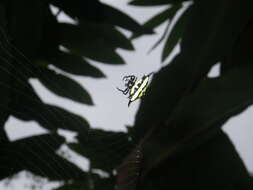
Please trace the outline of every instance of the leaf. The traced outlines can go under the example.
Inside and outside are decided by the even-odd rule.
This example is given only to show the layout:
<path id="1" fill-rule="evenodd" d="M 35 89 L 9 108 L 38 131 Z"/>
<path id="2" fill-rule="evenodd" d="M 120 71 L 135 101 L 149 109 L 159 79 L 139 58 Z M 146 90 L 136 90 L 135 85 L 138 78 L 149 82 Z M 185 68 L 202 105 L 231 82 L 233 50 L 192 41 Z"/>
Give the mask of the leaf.
<path id="1" fill-rule="evenodd" d="M 206 91 L 207 93 L 216 93 L 209 99 L 211 95 L 206 94 L 197 97 L 195 91 L 200 86 L 199 82 L 205 78 L 211 67 L 211 66 L 227 57 L 232 50 L 234 42 L 240 37 L 241 32 L 252 17 L 252 12 L 250 9 L 250 3 L 241 3 L 237 1 L 213 1 L 197 1 L 192 5 L 187 26 L 184 32 L 181 45 L 181 53 L 167 66 L 162 69 L 159 73 L 155 75 L 150 86 L 149 93 L 146 94 L 137 114 L 135 125 L 135 139 L 142 139 L 143 149 L 143 154 L 145 161 L 143 165 L 144 174 L 154 168 L 167 159 L 194 149 L 206 142 L 229 117 L 239 112 L 251 103 L 248 98 L 252 96 L 248 78 L 250 74 L 243 73 L 251 71 L 241 71 L 236 76 L 232 73 L 230 77 L 239 79 L 242 75 L 244 78 L 232 88 L 233 81 L 224 82 L 229 86 L 221 85 L 225 80 L 223 77 L 220 85 L 226 88 L 219 92 L 220 88 L 214 89 L 211 84 L 216 83 L 202 83 L 202 91 L 208 84 L 211 91 Z M 223 95 L 222 101 L 228 99 L 227 103 L 223 104 L 216 103 L 213 98 L 219 98 L 226 89 L 230 94 Z M 212 116 L 214 112 L 214 106 L 218 106 L 220 110 Z M 231 92 L 237 95 L 230 99 Z M 149 155 L 161 155 L 156 158 Z M 243 10 L 240 15 L 236 10 Z M 189 101 L 188 105 L 180 103 Z M 189 96 L 194 104 L 190 104 Z M 202 102 L 206 102 L 202 106 L 198 107 Z M 161 85 L 165 80 L 167 85 Z M 228 102 L 230 100 L 235 101 L 234 103 Z M 253 62 L 249 58 L 248 63 Z M 241 103 L 234 105 L 240 101 Z M 199 97 L 199 100 L 194 99 Z"/>
<path id="2" fill-rule="evenodd" d="M 41 37 L 41 41 L 40 45 L 39 54 L 41 56 L 49 55 L 54 56 L 54 50 L 56 49 L 58 50 L 60 44 L 59 33 L 59 24 L 57 19 L 55 15 L 54 16 L 50 9 L 50 6 L 47 6 L 44 13 L 44 21 L 42 33 Z M 38 58 L 37 56 L 36 58 Z"/>
<path id="3" fill-rule="evenodd" d="M 84 2 L 80 0 L 78 1 L 71 1 L 65 0 L 59 1 L 53 0 L 52 3 L 59 8 L 75 19 L 78 19 L 79 22 L 88 21 L 92 21 L 101 24 L 109 24 L 119 26 L 123 28 L 132 32 L 144 34 L 148 34 L 153 33 L 153 31 L 147 28 L 142 27 L 141 25 L 132 18 L 126 14 L 108 5 L 102 3 L 98 1 L 94 1 L 90 0 Z"/>
<path id="4" fill-rule="evenodd" d="M 38 122 L 42 126 L 47 129 L 51 131 L 56 131 L 60 128 L 75 131 L 81 135 L 86 138 L 89 128 L 89 123 L 82 117 L 57 106 L 45 104 L 41 101 L 34 91 L 32 87 L 28 84 L 25 88 L 18 87 L 14 92 L 18 94 L 12 102 L 10 109 L 12 115 L 22 120 L 29 121 L 33 120 Z M 22 101 L 22 104 L 19 103 Z"/>
<path id="5" fill-rule="evenodd" d="M 77 21 L 81 19 L 88 20 L 96 22 L 102 22 L 104 19 L 103 4 L 98 1 L 87 0 L 87 1 L 78 0 L 74 1 L 64 0 L 59 1 L 57 0 L 51 0 L 50 3 L 51 3 L 55 6 L 56 6 L 61 10 L 62 10 L 71 17 Z"/>
<path id="6" fill-rule="evenodd" d="M 89 181 L 81 182 L 83 181 L 73 181 L 75 182 L 65 184 L 59 187 L 54 189 L 55 190 L 82 190 L 91 189 L 91 187 L 95 190 L 111 190 L 115 189 L 115 180 L 113 177 L 105 178 L 100 177 L 97 175 L 92 173 L 91 172 L 89 176 L 90 178 L 90 184 Z"/>
<path id="7" fill-rule="evenodd" d="M 4 143 L 1 144 L 1 147 L 2 153 L 6 156 L 0 157 L 1 161 L 3 167 L 1 167 L 1 173 L 0 178 L 2 179 L 7 177 L 25 168 L 25 162 L 29 162 L 30 160 L 31 165 L 35 164 L 36 161 L 32 159 L 39 155 L 45 153 L 46 151 L 46 154 L 50 153 L 54 153 L 57 148 L 64 142 L 63 138 L 56 135 L 45 135 L 36 136 L 28 138 L 27 138 L 12 142 Z M 42 171 L 45 168 L 41 168 Z M 37 152 L 39 149 L 40 153 Z M 41 160 L 42 158 L 39 157 Z M 48 148 L 48 153 L 47 151 Z M 36 159 L 39 160 L 38 158 Z"/>
<path id="8" fill-rule="evenodd" d="M 180 190 L 187 189 L 191 189 L 204 188 L 205 190 L 222 189 L 232 190 L 235 189 L 250 189 L 250 176 L 234 146 L 226 134 L 224 134 L 220 129 L 215 137 L 209 140 L 204 144 L 198 147 L 197 149 L 180 156 L 168 158 L 162 163 L 161 163 L 142 180 L 138 187 L 141 189 L 147 189 L 151 187 L 162 189 L 165 187 L 169 187 Z M 224 168 L 221 171 L 220 168 Z"/>
<path id="9" fill-rule="evenodd" d="M 220 70 L 221 74 L 225 73 L 226 71 L 232 69 L 230 68 L 235 68 L 244 64 L 247 63 L 247 59 L 250 57 L 251 57 L 252 52 L 251 51 L 251 46 L 253 43 L 253 36 L 251 35 L 253 31 L 253 20 L 250 20 L 245 27 L 246 28 L 243 28 L 239 36 L 234 45 L 234 47 L 230 53 L 229 54 L 231 55 L 226 57 L 221 63 L 221 68 Z"/>
<path id="10" fill-rule="evenodd" d="M 182 99 L 195 89 L 201 79 L 206 76 L 212 66 L 213 65 L 222 60 L 232 51 L 234 42 L 238 39 L 242 30 L 251 17 L 252 13 L 250 9 L 250 3 L 243 4 L 237 1 L 232 2 L 215 0 L 206 2 L 202 1 L 196 1 L 188 10 L 190 11 L 188 21 L 182 38 L 180 54 L 167 66 L 161 69 L 158 73 L 154 75 L 149 91 L 145 96 L 136 116 L 135 125 L 135 134 L 137 139 L 142 137 L 150 128 L 154 127 L 167 120 Z M 239 7 L 243 14 L 240 14 L 236 11 Z M 165 80 L 167 85 L 163 85 Z"/>
<path id="11" fill-rule="evenodd" d="M 155 139 L 158 138 L 160 142 L 164 142 L 160 145 L 160 149 L 153 149 L 152 154 L 161 155 L 158 159 L 149 158 L 149 161 L 153 163 L 152 167 L 158 163 L 169 157 L 174 156 L 179 153 L 195 149 L 202 144 L 211 138 L 222 125 L 226 121 L 231 117 L 241 112 L 250 105 L 253 104 L 253 90 L 250 85 L 253 81 L 253 66 L 250 64 L 252 60 L 243 67 L 231 70 L 219 78 L 206 79 L 201 82 L 196 90 L 190 94 L 183 100 L 182 100 L 173 113 L 170 120 L 168 122 L 168 128 L 160 128 L 155 132 Z M 152 144 L 154 138 L 151 137 L 146 140 Z M 148 158 L 146 158 L 147 164 L 148 162 Z M 149 154 L 151 153 L 149 148 Z"/>
<path id="12" fill-rule="evenodd" d="M 60 128 L 78 132 L 80 137 L 81 135 L 83 139 L 84 139 L 88 138 L 89 128 L 89 123 L 82 117 L 57 106 L 50 105 L 46 104 L 45 112 L 47 115 L 47 119 L 55 129 L 56 125 L 57 126 Z M 44 121 L 41 120 L 40 123 L 44 126 L 48 126 L 48 124 Z"/>
<path id="13" fill-rule="evenodd" d="M 249 63 L 243 67 L 234 69 L 233 69 L 222 76 L 218 78 L 208 79 L 203 80 L 195 91 L 181 102 L 175 111 L 172 123 L 176 122 L 178 127 L 183 127 L 184 123 L 188 123 L 188 126 L 186 130 L 181 131 L 181 135 L 187 137 L 183 133 L 191 134 L 188 130 L 197 132 L 199 128 L 201 132 L 207 130 L 213 130 L 210 127 L 223 120 L 231 117 L 241 112 L 248 106 L 253 103 L 253 91 L 250 87 L 253 80 L 252 74 L 253 68 Z M 198 119 L 195 119 L 197 115 Z"/>
<path id="14" fill-rule="evenodd" d="M 165 45 L 163 49 L 162 56 L 162 62 L 167 58 L 173 49 L 182 37 L 188 17 L 189 17 L 189 9 L 187 9 L 180 17 L 174 26 L 167 39 L 165 43 Z"/>
<path id="15" fill-rule="evenodd" d="M 70 148 L 85 157 L 89 158 L 92 168 L 102 169 L 103 170 L 111 173 L 113 169 L 115 169 L 121 162 L 130 150 L 132 145 L 128 140 L 127 134 L 120 132 L 114 132 L 95 129 L 92 129 L 89 131 L 88 140 L 79 136 L 78 137 L 79 144 L 73 143 L 68 144 Z"/>
<path id="16" fill-rule="evenodd" d="M 96 78 L 100 78 L 105 77 L 104 73 L 103 73 L 97 68 L 90 64 L 83 58 L 79 56 L 73 55 L 66 53 L 65 53 L 61 51 L 57 51 L 59 52 L 55 52 L 55 55 L 51 57 L 45 59 L 50 63 L 64 71 L 73 74 L 83 76 L 87 76 Z"/>
<path id="17" fill-rule="evenodd" d="M 134 48 L 130 40 L 113 26 L 114 25 L 100 23 L 90 22 L 81 20 L 79 26 L 80 30 L 82 31 L 82 35 L 88 36 L 89 38 L 97 40 L 97 38 L 99 38 L 105 42 L 108 47 L 115 48 L 117 47 L 128 50 L 134 50 Z"/>
<path id="18" fill-rule="evenodd" d="M 87 184 L 83 183 L 73 183 L 69 184 L 65 184 L 57 188 L 52 189 L 54 190 L 76 190 L 89 189 L 89 186 Z"/>
<path id="19" fill-rule="evenodd" d="M 5 132 L 4 127 L 5 123 L 7 120 L 10 114 L 10 112 L 9 108 L 11 103 L 12 87 L 13 78 L 11 74 L 13 70 L 13 69 L 12 65 L 8 62 L 3 62 L 0 60 L 1 65 L 0 72 L 0 87 L 1 91 L 0 96 L 0 128 L 1 126 L 0 132 L 0 136 L 1 142 L 7 141 L 8 139 Z M 1 57 L 1 52 L 0 55 Z"/>
<path id="20" fill-rule="evenodd" d="M 158 6 L 162 5 L 175 4 L 184 2 L 186 0 L 133 0 L 128 4 L 136 6 Z"/>
<path id="21" fill-rule="evenodd" d="M 175 5 L 163 11 L 147 21 L 148 22 L 145 22 L 143 26 L 146 28 L 148 28 L 153 29 L 157 27 L 167 20 L 170 20 L 182 6 L 181 4 L 177 4 L 179 5 Z M 132 39 L 136 38 L 140 35 L 135 35 L 135 34 L 130 38 Z"/>
<path id="22" fill-rule="evenodd" d="M 33 57 L 37 55 L 37 51 L 40 46 L 41 35 L 43 19 L 43 14 L 45 6 L 42 6 L 42 5 L 41 1 L 37 0 L 28 0 L 26 5 L 20 1 L 16 1 L 10 4 L 8 11 L 9 15 L 10 15 L 9 20 L 9 31 L 10 35 L 12 38 L 13 45 L 14 45 L 19 49 L 23 51 L 21 52 L 30 58 Z"/>
<path id="23" fill-rule="evenodd" d="M 93 176 L 94 182 L 94 190 L 111 190 L 115 189 L 115 177 L 113 176 L 108 177 L 110 178 L 100 178 L 96 177 L 95 180 Z"/>
<path id="24" fill-rule="evenodd" d="M 91 98 L 88 92 L 83 89 L 82 86 L 73 80 L 61 74 L 58 74 L 54 72 L 47 69 L 44 69 L 42 74 L 39 76 L 39 80 L 41 81 L 43 85 L 56 94 L 63 97 L 68 98 L 80 103 L 91 105 L 93 105 L 92 99 Z"/>
<path id="25" fill-rule="evenodd" d="M 165 38 L 169 29 L 170 23 L 169 21 L 162 35 L 156 43 L 152 46 L 148 52 L 149 53 L 155 49 Z"/>
<path id="26" fill-rule="evenodd" d="M 91 34 L 95 31 L 86 31 L 85 33 L 85 27 L 68 24 L 60 24 L 60 37 L 61 45 L 62 45 L 67 48 L 70 49 L 71 53 L 73 53 L 77 55 L 85 56 L 94 60 L 106 63 L 113 64 L 123 64 L 124 62 L 122 58 L 115 52 L 116 47 L 115 43 L 109 41 L 111 40 L 109 39 L 104 38 Z"/>
<path id="27" fill-rule="evenodd" d="M 82 178 L 84 181 L 86 178 L 86 174 L 73 164 L 69 162 L 63 158 L 57 155 L 55 152 L 64 141 L 64 138 L 57 135 L 49 134 L 43 135 L 35 136 L 19 140 L 9 144 L 6 148 L 15 152 L 13 156 L 15 156 L 16 162 L 13 163 L 13 167 L 19 167 L 24 169 L 22 170 L 27 170 L 37 175 L 50 178 L 52 180 L 59 180 L 78 179 Z"/>
<path id="28" fill-rule="evenodd" d="M 142 26 L 133 19 L 127 15 L 120 11 L 108 5 L 103 5 L 104 16 L 105 22 L 114 25 L 116 25 L 132 32 L 139 34 L 153 34 L 153 31 L 150 29 Z"/>

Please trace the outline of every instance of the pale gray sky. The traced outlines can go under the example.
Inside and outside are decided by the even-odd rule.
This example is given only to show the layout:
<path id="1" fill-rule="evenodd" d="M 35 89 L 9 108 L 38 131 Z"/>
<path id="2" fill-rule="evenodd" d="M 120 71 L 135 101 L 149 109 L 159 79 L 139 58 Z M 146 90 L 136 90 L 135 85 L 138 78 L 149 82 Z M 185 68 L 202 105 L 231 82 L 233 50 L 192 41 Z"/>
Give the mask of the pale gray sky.
<path id="1" fill-rule="evenodd" d="M 50 104 L 58 105 L 65 108 L 86 118 L 92 127 L 97 128 L 102 128 L 107 130 L 122 131 L 126 130 L 125 125 L 132 125 L 134 122 L 134 117 L 140 102 L 135 102 L 129 107 L 127 107 L 127 98 L 117 91 L 114 87 L 122 85 L 120 80 L 124 75 L 133 74 L 140 77 L 145 74 L 161 69 L 160 59 L 160 55 L 163 45 L 161 45 L 155 50 L 151 54 L 147 54 L 148 49 L 157 41 L 166 26 L 162 25 L 157 28 L 157 35 L 142 37 L 133 41 L 136 52 L 130 52 L 122 50 L 118 50 L 119 54 L 126 60 L 127 64 L 122 66 L 113 66 L 91 61 L 94 65 L 98 67 L 106 74 L 107 78 L 98 80 L 90 78 L 70 76 L 76 80 L 88 90 L 92 96 L 95 106 L 90 106 L 82 105 L 55 95 L 48 90 L 36 80 L 31 80 L 31 84 L 33 85 L 43 101 Z M 253 131 L 251 124 L 253 120 L 253 108 L 249 108 L 242 114 L 229 120 L 224 126 L 224 130 L 231 138 L 249 170 L 253 172 L 253 152 L 251 148 L 253 141 L 252 137 Z M 5 127 L 11 139 L 16 139 L 35 134 L 47 133 L 47 131 L 39 126 L 34 122 L 22 122 L 17 120 L 13 117 L 11 117 Z M 125 0 L 103 0 L 103 2 L 108 3 L 124 11 L 141 23 L 167 7 L 146 8 L 132 7 L 127 5 Z M 25 175 L 25 172 L 21 172 L 19 180 L 11 180 L 11 185 L 7 188 L 3 186 L 4 182 L 0 182 L 0 189 L 10 189 L 17 190 L 27 189 L 24 184 L 32 184 L 33 180 Z M 80 157 L 72 152 L 68 151 L 74 161 L 86 171 L 89 164 L 87 160 Z M 43 186 L 42 190 L 49 190 L 59 185 L 58 183 L 48 183 L 46 180 L 47 185 Z M 66 22 L 74 22 L 62 13 L 59 16 L 59 20 Z M 210 76 L 215 76 L 219 74 L 219 67 L 216 65 L 211 71 Z M 73 140 L 74 134 L 69 134 L 62 130 L 60 134 L 67 134 L 68 140 Z M 127 36 L 131 33 L 123 31 Z M 67 150 L 63 145 L 62 150 Z M 175 53 L 180 50 L 176 48 Z"/>

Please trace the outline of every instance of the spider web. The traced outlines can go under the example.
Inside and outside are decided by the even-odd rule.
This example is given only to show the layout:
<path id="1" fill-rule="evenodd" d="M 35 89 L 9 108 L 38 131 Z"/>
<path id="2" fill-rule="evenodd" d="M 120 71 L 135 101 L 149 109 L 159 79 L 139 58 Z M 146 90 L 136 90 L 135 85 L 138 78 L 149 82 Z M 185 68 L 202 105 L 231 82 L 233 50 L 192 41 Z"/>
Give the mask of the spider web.
<path id="1" fill-rule="evenodd" d="M 28 171 L 23 170 L 11 177 L 6 179 L 2 180 L 0 187 L 6 189 L 6 190 L 11 189 L 36 189 L 49 190 L 61 185 L 64 181 L 49 181 L 49 179 L 43 177 L 37 176 Z M 1 28 L 0 32 L 2 37 L 0 45 L 0 50 L 17 62 L 17 64 L 28 73 L 33 74 L 34 71 L 29 68 L 23 65 L 24 62 L 33 65 L 29 59 L 18 49 L 10 43 L 7 37 L 2 28 Z M 75 164 L 85 172 L 89 172 L 90 166 L 89 160 L 74 152 L 70 150 L 66 144 L 65 144 L 58 149 L 57 153 L 66 159 Z M 97 147 L 94 143 L 94 151 L 102 151 L 110 149 L 114 149 L 115 145 L 117 145 L 117 152 L 118 156 L 124 155 L 126 150 L 122 140 L 118 138 L 118 140 L 110 144 L 103 147 Z M 16 164 L 20 165 L 24 162 L 29 162 L 29 166 L 30 165 L 38 170 L 41 170 L 32 161 L 26 159 L 22 152 L 15 152 L 15 150 L 5 148 L 3 151 L 10 155 L 14 154 L 17 155 L 16 160 L 13 166 L 14 169 Z M 5 128 L 8 133 L 11 124 L 21 125 L 15 128 L 22 127 L 32 126 L 35 127 L 36 123 L 17 121 L 14 122 L 15 119 L 12 117 L 6 124 Z M 29 153 L 35 157 L 41 162 L 46 162 L 46 160 L 41 159 L 37 152 L 30 150 L 28 146 L 23 145 L 22 148 L 24 151 Z M 8 73 L 11 77 L 15 78 L 19 85 L 25 85 L 23 80 L 21 76 L 26 74 L 24 73 L 19 73 L 19 75 Z M 49 154 L 43 149 L 41 149 L 40 143 L 52 149 L 50 143 L 42 140 L 38 144 L 37 149 L 45 154 Z M 109 176 L 107 172 L 97 169 L 92 171 L 92 172 L 97 174 L 105 178 Z M 70 172 L 63 167 L 61 173 L 57 173 L 60 179 L 63 173 L 65 177 Z M 3 57 L 1 55 L 0 59 L 14 69 L 15 69 L 12 63 Z M 58 131 L 58 134 L 68 138 L 71 136 L 71 132 L 65 130 L 65 134 Z M 43 118 L 46 122 L 50 122 L 47 118 L 48 116 L 43 113 L 39 113 L 41 118 Z M 59 86 L 53 81 L 49 81 L 56 88 L 62 88 Z M 60 167 L 54 157 L 52 157 L 52 162 L 55 162 L 55 166 Z M 30 97 L 29 93 L 21 94 L 33 100 L 33 97 Z M 59 117 L 54 112 L 50 112 L 52 117 Z M 39 129 L 42 131 L 38 134 L 44 133 L 48 133 L 50 131 Z M 36 92 L 36 86 L 34 85 L 34 81 L 30 81 L 30 84 L 33 84 Z M 8 49 L 11 48 L 15 50 L 15 54 Z M 25 92 L 16 90 L 17 94 Z M 76 120 L 76 125 L 78 125 L 80 121 Z M 54 172 L 54 166 L 51 167 L 52 172 Z M 29 134 L 26 136 L 35 135 L 35 133 Z M 42 72 L 40 72 L 41 77 L 44 77 Z M 70 141 L 76 141 L 73 137 Z M 58 120 L 65 116 L 61 115 Z M 6 84 L 0 83 L 3 87 Z M 6 167 L 3 164 L 1 167 L 2 168 Z M 39 94 L 40 98 L 44 96 Z M 62 122 L 63 127 L 66 124 Z M 13 142 L 18 139 L 12 139 Z M 69 178 L 71 179 L 71 174 L 69 174 Z M 1 66 L 0 69 L 5 70 Z M 24 134 L 21 138 L 25 138 Z M 88 139 L 86 143 L 90 143 Z M 10 170 L 13 168 L 5 168 Z M 41 70 L 36 68 L 39 72 Z M 18 133 L 16 131 L 11 133 Z M 120 143 L 120 150 L 118 147 Z M 1 157 L 5 157 L 2 154 Z M 107 159 L 110 159 L 109 155 Z"/>

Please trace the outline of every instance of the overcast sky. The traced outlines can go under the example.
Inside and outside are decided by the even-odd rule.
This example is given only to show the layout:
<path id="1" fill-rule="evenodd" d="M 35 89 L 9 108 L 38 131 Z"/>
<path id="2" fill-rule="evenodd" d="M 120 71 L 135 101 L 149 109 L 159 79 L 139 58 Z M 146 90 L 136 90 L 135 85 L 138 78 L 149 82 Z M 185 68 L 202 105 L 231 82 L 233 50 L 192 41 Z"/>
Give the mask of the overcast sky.
<path id="1" fill-rule="evenodd" d="M 106 74 L 107 78 L 98 80 L 89 78 L 72 76 L 71 77 L 79 82 L 85 89 L 89 91 L 92 96 L 95 106 L 90 106 L 82 105 L 55 95 L 49 91 L 36 80 L 32 80 L 31 83 L 33 85 L 43 101 L 50 104 L 58 105 L 82 116 L 87 119 L 93 128 L 102 128 L 107 130 L 122 131 L 126 130 L 125 125 L 133 125 L 134 121 L 134 117 L 140 102 L 133 102 L 130 107 L 126 107 L 128 102 L 127 98 L 114 88 L 123 84 L 121 78 L 125 75 L 133 74 L 142 77 L 142 75 L 161 69 L 160 59 L 160 55 L 163 45 L 161 45 L 150 54 L 146 54 L 149 49 L 161 35 L 165 27 L 163 24 L 157 30 L 157 35 L 142 37 L 133 41 L 135 53 L 122 50 L 118 50 L 121 56 L 126 60 L 127 64 L 122 66 L 113 66 L 92 61 L 93 64 L 101 69 Z M 249 108 L 248 110 L 238 116 L 231 119 L 225 124 L 224 129 L 231 138 L 249 170 L 253 172 L 253 152 L 251 146 L 253 142 L 252 136 L 253 132 L 252 125 L 253 109 Z M 38 126 L 35 122 L 21 122 L 11 117 L 5 127 L 10 138 L 14 140 L 22 137 L 37 134 L 46 133 L 47 131 Z M 103 2 L 108 3 L 126 12 L 142 24 L 146 20 L 167 7 L 145 8 L 133 7 L 126 5 L 126 0 L 103 0 Z M 21 190 L 30 188 L 25 188 L 24 184 L 29 184 L 31 179 L 22 172 L 20 180 L 12 181 L 10 187 L 5 189 Z M 74 155 L 73 159 L 78 159 L 85 170 L 88 164 L 86 160 Z M 219 67 L 215 66 L 209 76 L 217 76 L 219 73 Z M 67 21 L 72 22 L 67 16 L 61 13 L 58 18 L 62 21 Z M 57 183 L 50 183 L 42 189 L 48 190 L 57 185 Z M 0 185 L 0 189 L 3 189 L 3 181 Z M 125 30 L 123 34 L 130 35 Z M 69 134 L 67 136 L 71 141 L 71 135 Z M 175 53 L 179 50 L 176 48 Z"/>

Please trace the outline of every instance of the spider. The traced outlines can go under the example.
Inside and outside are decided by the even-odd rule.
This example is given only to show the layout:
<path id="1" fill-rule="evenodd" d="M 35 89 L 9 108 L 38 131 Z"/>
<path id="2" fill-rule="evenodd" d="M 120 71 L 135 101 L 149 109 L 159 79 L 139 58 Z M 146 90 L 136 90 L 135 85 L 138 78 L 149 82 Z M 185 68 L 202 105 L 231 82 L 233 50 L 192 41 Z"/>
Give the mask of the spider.
<path id="1" fill-rule="evenodd" d="M 133 75 L 124 76 L 123 79 L 124 82 L 125 80 L 125 84 L 126 88 L 124 90 L 117 88 L 120 91 L 125 95 L 127 95 L 129 92 L 128 100 L 129 98 L 128 107 L 129 107 L 131 103 L 132 102 L 143 97 L 144 96 L 149 83 L 150 77 L 153 73 L 151 73 L 147 75 L 144 75 L 141 79 L 137 80 L 137 77 Z"/>
<path id="2" fill-rule="evenodd" d="M 133 75 L 127 75 L 129 76 L 124 76 L 122 80 L 126 82 L 125 83 L 126 89 L 124 90 L 118 88 L 116 88 L 124 94 L 124 95 L 128 95 L 127 94 L 134 85 L 137 79 L 138 78 Z"/>

